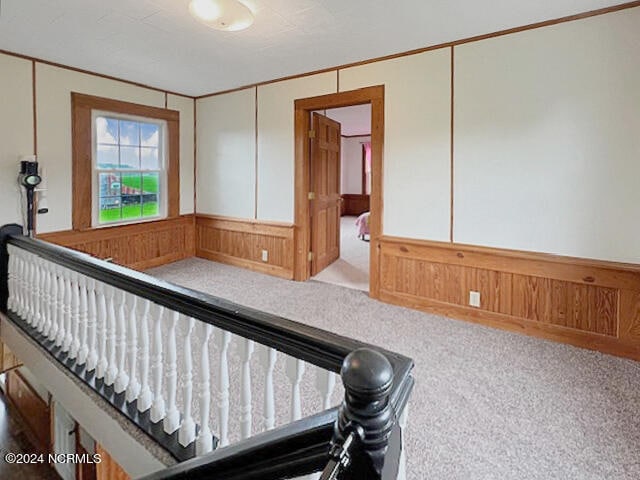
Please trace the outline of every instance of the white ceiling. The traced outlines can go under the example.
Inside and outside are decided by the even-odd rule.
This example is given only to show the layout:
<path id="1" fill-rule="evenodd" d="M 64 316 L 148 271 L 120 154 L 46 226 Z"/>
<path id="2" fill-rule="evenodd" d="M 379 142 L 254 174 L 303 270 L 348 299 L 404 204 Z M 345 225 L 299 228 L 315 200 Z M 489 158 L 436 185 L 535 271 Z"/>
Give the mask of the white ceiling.
<path id="1" fill-rule="evenodd" d="M 0 0 L 3 4 L 0 19 L 0 49 L 19 53 L 190 95 L 199 95 L 422 47 L 618 4 L 621 0 L 402 0 L 242 0 L 255 12 L 256 22 L 250 29 L 239 32 L 223 32 L 211 30 L 191 17 L 187 11 L 188 0 Z"/>
<path id="2" fill-rule="evenodd" d="M 371 127 L 371 104 L 364 104 L 355 106 L 345 107 L 326 110 L 326 116 L 340 123 L 341 125 L 341 133 L 343 136 L 366 135 L 370 135 Z"/>

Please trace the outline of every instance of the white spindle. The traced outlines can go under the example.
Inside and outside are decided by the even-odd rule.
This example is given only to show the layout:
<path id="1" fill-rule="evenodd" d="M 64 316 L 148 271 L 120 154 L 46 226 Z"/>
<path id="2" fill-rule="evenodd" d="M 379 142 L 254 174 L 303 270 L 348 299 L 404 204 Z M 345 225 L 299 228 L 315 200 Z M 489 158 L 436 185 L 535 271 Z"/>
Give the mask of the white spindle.
<path id="1" fill-rule="evenodd" d="M 173 311 L 171 316 L 170 327 L 167 338 L 168 343 L 167 348 L 168 371 L 167 374 L 167 392 L 168 406 L 166 415 L 163 422 L 164 431 L 170 435 L 179 428 L 180 416 L 176 403 L 177 391 L 177 358 L 176 335 L 176 329 L 177 323 L 180 318 L 180 313 Z"/>
<path id="2" fill-rule="evenodd" d="M 116 298 L 116 290 L 112 287 L 107 287 L 106 289 L 107 301 L 107 351 L 106 355 L 107 359 L 107 369 L 105 375 L 105 385 L 113 385 L 118 374 L 116 352 L 117 340 L 116 333 L 117 317 L 115 304 Z"/>
<path id="3" fill-rule="evenodd" d="M 140 364 L 141 380 L 141 386 L 137 404 L 138 411 L 143 412 L 147 410 L 151 407 L 153 400 L 153 396 L 150 388 L 149 381 L 150 351 L 150 338 L 149 321 L 151 308 L 152 304 L 150 300 L 144 299 L 143 303 L 140 330 L 141 366 Z"/>
<path id="4" fill-rule="evenodd" d="M 153 388 L 154 398 L 151 409 L 150 416 L 152 422 L 156 423 L 160 421 L 164 418 L 166 412 L 163 391 L 163 356 L 162 327 L 165 308 L 159 305 L 154 324 L 153 343 L 154 347 L 153 358 L 153 371 L 154 381 Z"/>
<path id="5" fill-rule="evenodd" d="M 26 320 L 29 325 L 33 325 L 34 321 L 35 314 L 34 299 L 35 298 L 34 291 L 35 269 L 33 262 L 33 255 L 27 254 L 26 258 L 27 266 L 27 299 Z"/>
<path id="6" fill-rule="evenodd" d="M 125 391 L 129 382 L 129 376 L 126 369 L 127 335 L 128 321 L 127 323 L 128 309 L 128 294 L 124 291 L 120 292 L 116 327 L 117 357 L 117 365 L 118 373 L 115 381 L 114 388 L 115 393 L 118 394 Z"/>
<path id="7" fill-rule="evenodd" d="M 201 374 L 199 394 L 200 428 L 196 442 L 196 455 L 201 455 L 209 452 L 213 450 L 212 433 L 210 425 L 210 412 L 211 394 L 209 348 L 208 346 L 213 327 L 209 324 L 200 321 L 200 325 L 202 332 L 200 350 L 200 374 Z"/>
<path id="8" fill-rule="evenodd" d="M 399 424 L 401 432 L 401 448 L 397 480 L 406 480 L 406 438 L 405 434 L 409 411 L 409 405 L 407 404 L 404 409 L 399 419 Z"/>
<path id="9" fill-rule="evenodd" d="M 43 274 L 40 257 L 34 256 L 33 260 L 34 264 L 34 285 L 33 283 L 34 291 L 34 313 L 33 318 L 34 322 L 33 325 L 37 331 L 41 331 L 41 323 L 43 319 L 42 304 L 43 304 L 42 300 L 44 293 L 44 289 L 42 284 Z"/>
<path id="10" fill-rule="evenodd" d="M 73 288 L 74 295 L 76 299 L 74 309 L 73 326 L 71 338 L 69 358 L 76 359 L 80 348 L 80 340 L 82 324 L 86 324 L 86 289 L 83 294 L 84 287 L 83 284 L 84 275 L 74 274 L 72 278 L 74 283 Z M 83 303 L 83 295 L 84 297 L 84 306 Z"/>
<path id="11" fill-rule="evenodd" d="M 59 273 L 59 290 L 61 291 L 59 309 L 59 321 L 55 344 L 57 347 L 61 348 L 66 336 L 66 331 L 71 313 L 71 292 L 70 285 L 67 278 L 67 273 L 64 268 L 60 268 Z"/>
<path id="12" fill-rule="evenodd" d="M 85 339 L 79 353 L 79 364 L 86 363 L 86 367 L 87 371 L 91 371 L 95 369 L 97 362 L 96 340 L 97 338 L 97 308 L 95 286 L 95 280 L 91 278 L 86 278 L 87 309 Z"/>
<path id="13" fill-rule="evenodd" d="M 15 250 L 13 246 L 7 244 L 7 251 L 9 256 L 8 263 L 8 285 L 9 295 L 8 299 L 7 308 L 10 311 L 15 311 L 16 290 L 15 283 L 15 275 L 16 261 Z"/>
<path id="14" fill-rule="evenodd" d="M 129 372 L 130 376 L 127 391 L 126 398 L 127 402 L 133 402 L 139 395 L 141 387 L 137 375 L 138 334 L 137 336 L 138 320 L 138 300 L 136 296 L 132 294 L 131 298 L 128 319 L 128 334 L 127 338 L 128 342 Z"/>
<path id="15" fill-rule="evenodd" d="M 231 333 L 226 331 L 221 330 L 214 335 L 220 348 L 218 386 L 216 394 L 218 409 L 220 434 L 220 446 L 225 446 L 229 444 L 228 430 L 229 420 L 229 381 L 228 358 L 228 348 L 231 341 Z"/>
<path id="16" fill-rule="evenodd" d="M 305 365 L 303 361 L 294 357 L 287 356 L 285 366 L 286 373 L 291 383 L 292 387 L 291 412 L 290 419 L 293 421 L 300 419 L 302 415 L 301 412 L 301 404 L 300 383 L 305 370 Z"/>
<path id="17" fill-rule="evenodd" d="M 316 381 L 315 385 L 320 394 L 322 400 L 323 410 L 326 410 L 332 407 L 331 402 L 331 397 L 335 387 L 337 375 L 333 372 L 317 367 L 316 374 Z"/>
<path id="18" fill-rule="evenodd" d="M 108 366 L 107 353 L 107 347 L 108 315 L 106 285 L 98 281 L 96 284 L 97 308 L 97 324 L 96 328 L 97 332 L 97 352 L 96 377 L 100 379 L 105 377 Z"/>
<path id="19" fill-rule="evenodd" d="M 241 375 L 241 392 L 240 415 L 241 439 L 245 439 L 251 436 L 252 424 L 252 403 L 251 380 L 250 362 L 252 354 L 254 350 L 254 341 L 240 337 L 240 355 L 242 364 Z"/>
<path id="20" fill-rule="evenodd" d="M 18 267 L 17 272 L 18 270 L 17 279 L 18 300 L 16 312 L 21 318 L 25 319 L 26 303 L 26 294 L 25 290 L 27 281 L 26 276 L 27 272 L 26 268 L 26 264 L 24 256 L 24 251 L 18 249 L 17 259 Z"/>
<path id="21" fill-rule="evenodd" d="M 47 261 L 44 265 L 45 279 L 45 295 L 44 299 L 45 305 L 44 309 L 45 313 L 43 323 L 42 333 L 45 338 L 47 338 L 50 331 L 54 307 L 53 304 L 52 289 L 53 283 L 52 276 L 53 276 L 52 272 L 53 264 Z"/>
<path id="22" fill-rule="evenodd" d="M 51 292 L 51 303 L 52 311 L 50 321 L 50 326 L 47 333 L 47 338 L 51 341 L 55 341 L 60 319 L 60 301 L 59 278 L 59 269 L 56 265 L 52 265 Z"/>
<path id="23" fill-rule="evenodd" d="M 263 429 L 266 431 L 274 428 L 275 424 L 275 405 L 274 384 L 273 373 L 277 358 L 277 351 L 273 348 L 262 345 L 258 350 L 258 354 L 260 362 L 263 367 L 265 375 L 265 383 L 263 409 Z"/>
<path id="24" fill-rule="evenodd" d="M 40 278 L 39 283 L 40 287 L 39 296 L 39 308 L 38 331 L 39 333 L 43 333 L 47 319 L 47 310 L 48 302 L 47 298 L 48 294 L 47 281 L 48 274 L 47 273 L 47 262 L 43 258 L 39 258 L 39 272 Z"/>
<path id="25" fill-rule="evenodd" d="M 62 351 L 69 352 L 69 358 L 73 358 L 73 352 L 70 350 L 74 339 L 77 334 L 77 330 L 79 315 L 79 290 L 77 284 L 77 274 L 74 272 L 69 272 L 68 277 L 70 292 L 70 315 L 66 329 L 66 333 L 62 347 Z"/>
<path id="26" fill-rule="evenodd" d="M 183 398 L 184 404 L 184 416 L 179 431 L 178 439 L 180 444 L 185 447 L 189 445 L 195 440 L 196 432 L 196 427 L 192 415 L 192 405 L 193 375 L 192 360 L 191 337 L 195 322 L 193 318 L 189 317 L 187 321 L 187 331 L 184 340 L 184 369 L 185 367 L 184 378 Z"/>

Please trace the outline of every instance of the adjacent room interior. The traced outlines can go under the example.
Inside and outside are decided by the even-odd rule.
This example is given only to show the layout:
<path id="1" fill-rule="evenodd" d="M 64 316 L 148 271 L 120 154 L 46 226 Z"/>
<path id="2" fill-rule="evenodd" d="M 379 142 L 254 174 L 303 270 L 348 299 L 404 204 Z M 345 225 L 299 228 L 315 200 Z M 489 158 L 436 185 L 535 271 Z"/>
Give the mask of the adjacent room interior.
<path id="1" fill-rule="evenodd" d="M 154 480 L 185 478 L 342 480 L 640 479 L 640 188 L 640 1 L 619 4 L 614 0 L 497 1 L 241 0 L 0 0 L 0 452 L 0 478 Z M 8 461 L 6 454 L 55 456 L 35 465 Z"/>
<path id="2" fill-rule="evenodd" d="M 340 187 L 338 211 L 339 231 L 336 235 L 339 239 L 339 254 L 327 267 L 314 274 L 311 279 L 365 291 L 369 290 L 369 250 L 370 234 L 369 227 L 371 180 L 371 104 L 360 105 L 324 110 L 317 112 L 339 123 L 341 128 L 340 133 L 340 167 L 333 166 L 339 173 L 338 182 Z M 311 184 L 314 185 L 313 175 L 317 170 L 311 167 Z M 315 160 L 312 153 L 311 160 L 312 166 Z M 318 227 L 326 230 L 326 224 Z"/>

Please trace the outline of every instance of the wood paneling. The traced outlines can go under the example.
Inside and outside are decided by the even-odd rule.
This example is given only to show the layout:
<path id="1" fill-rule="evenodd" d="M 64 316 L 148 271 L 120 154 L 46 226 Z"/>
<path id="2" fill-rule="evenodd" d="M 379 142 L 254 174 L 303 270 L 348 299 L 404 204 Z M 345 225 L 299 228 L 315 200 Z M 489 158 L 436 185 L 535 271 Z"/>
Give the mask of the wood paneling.
<path id="1" fill-rule="evenodd" d="M 0 373 L 3 373 L 22 365 L 15 355 L 11 351 L 1 340 L 0 343 Z"/>
<path id="2" fill-rule="evenodd" d="M 358 216 L 365 212 L 370 211 L 370 195 L 362 194 L 341 194 L 342 202 L 342 215 L 353 215 Z"/>
<path id="3" fill-rule="evenodd" d="M 195 232 L 193 215 L 186 215 L 171 219 L 127 225 L 85 230 L 56 232 L 39 235 L 39 239 L 84 252 L 103 259 L 111 258 L 115 263 L 138 270 L 143 270 L 168 263 L 195 256 Z"/>
<path id="4" fill-rule="evenodd" d="M 96 476 L 97 480 L 131 480 L 131 478 L 123 469 L 109 454 L 100 444 L 96 444 L 96 452 L 99 456 L 100 454 L 101 462 L 96 465 Z"/>
<path id="5" fill-rule="evenodd" d="M 640 359 L 640 267 L 631 265 L 522 252 L 386 237 L 382 237 L 380 247 L 381 300 L 393 303 L 563 342 L 608 353 Z M 469 291 L 480 292 L 480 307 L 469 307 Z"/>
<path id="6" fill-rule="evenodd" d="M 28 427 L 26 432 L 30 441 L 39 453 L 49 454 L 51 445 L 50 418 L 50 408 L 48 403 L 44 401 L 17 370 L 13 370 L 7 374 L 6 386 L 7 395 L 13 407 L 18 411 L 24 422 Z"/>
<path id="7" fill-rule="evenodd" d="M 293 225 L 280 223 L 196 214 L 196 255 L 199 257 L 289 279 L 293 278 L 293 247 L 294 229 Z M 262 250 L 267 250 L 268 258 L 267 262 L 262 261 Z"/>

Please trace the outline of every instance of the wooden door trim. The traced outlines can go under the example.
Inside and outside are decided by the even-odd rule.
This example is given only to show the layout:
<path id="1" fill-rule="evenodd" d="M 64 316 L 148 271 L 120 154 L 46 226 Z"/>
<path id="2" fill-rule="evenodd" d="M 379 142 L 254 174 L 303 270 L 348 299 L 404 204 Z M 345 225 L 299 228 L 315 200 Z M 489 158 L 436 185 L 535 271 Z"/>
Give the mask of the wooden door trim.
<path id="1" fill-rule="evenodd" d="M 303 281 L 310 278 L 310 265 L 308 261 L 308 253 L 310 249 L 310 226 L 308 194 L 310 190 L 310 152 L 307 133 L 310 129 L 310 111 L 342 107 L 371 103 L 371 111 L 372 189 L 371 194 L 370 241 L 370 278 L 369 293 L 372 298 L 379 298 L 379 240 L 382 233 L 383 203 L 383 162 L 384 140 L 384 84 L 345 92 L 341 92 L 296 100 L 294 113 L 295 119 L 295 185 L 294 280 Z"/>

